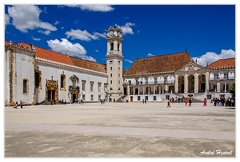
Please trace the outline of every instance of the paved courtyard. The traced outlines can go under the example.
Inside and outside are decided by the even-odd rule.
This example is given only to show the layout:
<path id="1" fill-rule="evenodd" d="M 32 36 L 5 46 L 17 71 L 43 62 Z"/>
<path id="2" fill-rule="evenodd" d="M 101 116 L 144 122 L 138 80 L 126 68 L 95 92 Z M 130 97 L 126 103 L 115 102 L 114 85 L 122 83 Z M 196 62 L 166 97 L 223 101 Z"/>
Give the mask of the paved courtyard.
<path id="1" fill-rule="evenodd" d="M 139 103 L 106 103 L 102 105 L 99 103 L 87 103 L 83 105 L 78 104 L 64 105 L 51 105 L 27 106 L 22 109 L 14 109 L 11 107 L 5 107 L 5 157 L 115 157 L 119 158 L 126 157 L 204 157 L 235 157 L 235 108 L 215 106 L 209 103 L 207 107 L 203 107 L 201 103 L 193 103 L 192 107 L 185 107 L 183 103 L 173 103 L 171 108 L 166 108 L 166 103 L 149 103 L 145 104 Z"/>

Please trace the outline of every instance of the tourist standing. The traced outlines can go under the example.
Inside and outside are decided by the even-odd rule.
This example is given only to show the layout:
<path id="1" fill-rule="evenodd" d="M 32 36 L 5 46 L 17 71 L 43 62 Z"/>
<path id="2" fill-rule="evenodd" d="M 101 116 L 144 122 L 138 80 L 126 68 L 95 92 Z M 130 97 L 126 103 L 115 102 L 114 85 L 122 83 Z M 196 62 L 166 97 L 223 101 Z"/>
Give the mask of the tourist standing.
<path id="1" fill-rule="evenodd" d="M 190 97 L 189 102 L 189 106 L 191 106 L 192 100 Z"/>

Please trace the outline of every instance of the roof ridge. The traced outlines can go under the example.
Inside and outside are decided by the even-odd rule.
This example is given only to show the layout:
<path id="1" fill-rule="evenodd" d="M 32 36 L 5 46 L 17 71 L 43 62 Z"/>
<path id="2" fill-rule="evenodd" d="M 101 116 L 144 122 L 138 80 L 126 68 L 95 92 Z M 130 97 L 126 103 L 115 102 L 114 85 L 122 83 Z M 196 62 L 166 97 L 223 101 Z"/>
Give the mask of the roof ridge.
<path id="1" fill-rule="evenodd" d="M 72 58 L 79 59 L 90 62 L 97 63 L 103 65 L 107 65 L 102 63 L 101 63 L 89 60 L 87 60 L 82 58 L 70 56 L 68 57 Z"/>
<path id="2" fill-rule="evenodd" d="M 157 55 L 152 56 L 148 57 L 138 58 L 139 59 L 143 59 L 155 57 L 160 57 L 168 55 L 172 55 L 176 54 L 187 53 L 188 55 L 188 52 L 177 52 L 173 53 L 170 53 Z"/>

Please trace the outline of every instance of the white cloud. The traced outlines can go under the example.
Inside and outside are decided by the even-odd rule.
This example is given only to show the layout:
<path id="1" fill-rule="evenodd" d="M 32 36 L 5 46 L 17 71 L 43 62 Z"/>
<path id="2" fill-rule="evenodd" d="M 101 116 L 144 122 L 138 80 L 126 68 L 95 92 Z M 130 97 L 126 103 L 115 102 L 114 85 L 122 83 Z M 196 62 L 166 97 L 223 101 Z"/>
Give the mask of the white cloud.
<path id="1" fill-rule="evenodd" d="M 90 56 L 85 56 L 80 58 L 82 58 L 82 59 L 91 61 L 96 62 L 96 59 Z"/>
<path id="2" fill-rule="evenodd" d="M 40 28 L 44 30 L 55 31 L 57 30 L 57 28 L 49 23 L 47 22 L 42 22 L 39 18 L 41 12 L 42 12 L 37 6 L 31 5 L 13 5 L 12 7 L 8 7 L 8 13 L 11 18 L 13 19 L 12 23 L 14 27 L 24 33 L 27 33 L 29 29 L 30 30 L 33 30 L 37 28 Z"/>
<path id="3" fill-rule="evenodd" d="M 58 23 L 60 22 L 56 20 L 54 23 L 54 25 L 60 24 Z"/>
<path id="4" fill-rule="evenodd" d="M 106 33 L 101 33 L 95 32 L 94 35 L 97 36 L 104 38 L 106 37 Z"/>
<path id="5" fill-rule="evenodd" d="M 72 7 L 78 7 L 82 10 L 86 10 L 96 12 L 109 12 L 114 10 L 114 8 L 109 5 L 105 5 L 99 4 L 97 5 L 67 5 L 65 6 Z"/>
<path id="6" fill-rule="evenodd" d="M 32 39 L 36 41 L 40 41 L 41 39 L 42 38 L 38 38 L 32 37 Z"/>
<path id="7" fill-rule="evenodd" d="M 121 30 L 122 28 L 123 34 L 134 34 L 133 29 L 132 30 L 131 26 L 135 26 L 135 24 L 133 23 L 128 22 L 128 24 L 127 22 L 124 26 L 120 26 Z"/>
<path id="8" fill-rule="evenodd" d="M 80 29 L 75 30 L 71 29 L 71 30 L 66 32 L 65 35 L 67 35 L 67 38 L 76 39 L 78 39 L 84 41 L 96 40 L 100 38 L 98 37 L 105 37 L 105 35 L 100 33 L 96 32 L 93 34 L 92 34 L 85 30 L 78 30 Z"/>
<path id="9" fill-rule="evenodd" d="M 10 19 L 9 15 L 5 14 L 5 26 L 9 25 L 10 23 Z"/>
<path id="10" fill-rule="evenodd" d="M 95 52 L 100 52 L 97 50 L 95 50 Z"/>
<path id="11" fill-rule="evenodd" d="M 48 35 L 52 32 L 49 30 L 44 30 L 46 31 L 42 30 L 38 30 L 38 32 L 46 35 Z"/>
<path id="12" fill-rule="evenodd" d="M 134 62 L 128 59 L 124 59 L 125 61 L 132 64 Z"/>
<path id="13" fill-rule="evenodd" d="M 207 52 L 203 55 L 199 57 L 193 57 L 192 59 L 195 61 L 197 58 L 197 63 L 203 66 L 207 66 L 205 65 L 210 64 L 220 59 L 230 58 L 234 58 L 236 56 L 235 51 L 234 51 L 231 49 L 228 50 L 222 49 L 220 54 L 218 54 L 214 52 Z"/>
<path id="14" fill-rule="evenodd" d="M 147 57 L 149 57 L 156 56 L 154 55 L 150 53 L 149 54 L 148 52 Z"/>
<path id="15" fill-rule="evenodd" d="M 70 42 L 66 39 L 62 38 L 60 42 L 58 39 L 52 40 L 47 41 L 49 47 L 54 51 L 65 54 L 72 56 L 79 57 L 84 57 L 87 52 L 86 52 L 85 48 L 78 43 L 73 44 L 73 43 Z"/>

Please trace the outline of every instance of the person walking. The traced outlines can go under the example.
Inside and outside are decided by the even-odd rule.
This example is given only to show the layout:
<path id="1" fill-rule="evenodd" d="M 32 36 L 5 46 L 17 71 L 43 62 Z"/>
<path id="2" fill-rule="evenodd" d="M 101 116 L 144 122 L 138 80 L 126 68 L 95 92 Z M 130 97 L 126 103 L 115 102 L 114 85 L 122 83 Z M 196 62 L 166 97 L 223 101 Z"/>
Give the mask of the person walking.
<path id="1" fill-rule="evenodd" d="M 20 102 L 21 109 L 23 109 L 23 103 L 21 99 Z"/>
<path id="2" fill-rule="evenodd" d="M 16 108 L 16 110 L 18 106 L 18 102 L 16 100 L 16 106 L 12 108 Z"/>
<path id="3" fill-rule="evenodd" d="M 206 97 L 205 99 L 204 97 L 204 101 L 203 104 L 204 102 L 203 106 L 207 106 L 206 102 L 207 103 Z"/>
<path id="4" fill-rule="evenodd" d="M 189 101 L 189 105 L 187 106 L 191 106 L 192 102 L 192 99 L 190 97 Z"/>
<path id="5" fill-rule="evenodd" d="M 188 106 L 188 99 L 186 97 L 185 102 L 185 106 Z"/>
<path id="6" fill-rule="evenodd" d="M 170 100 L 168 100 L 167 104 L 167 108 L 171 107 L 170 102 Z"/>

